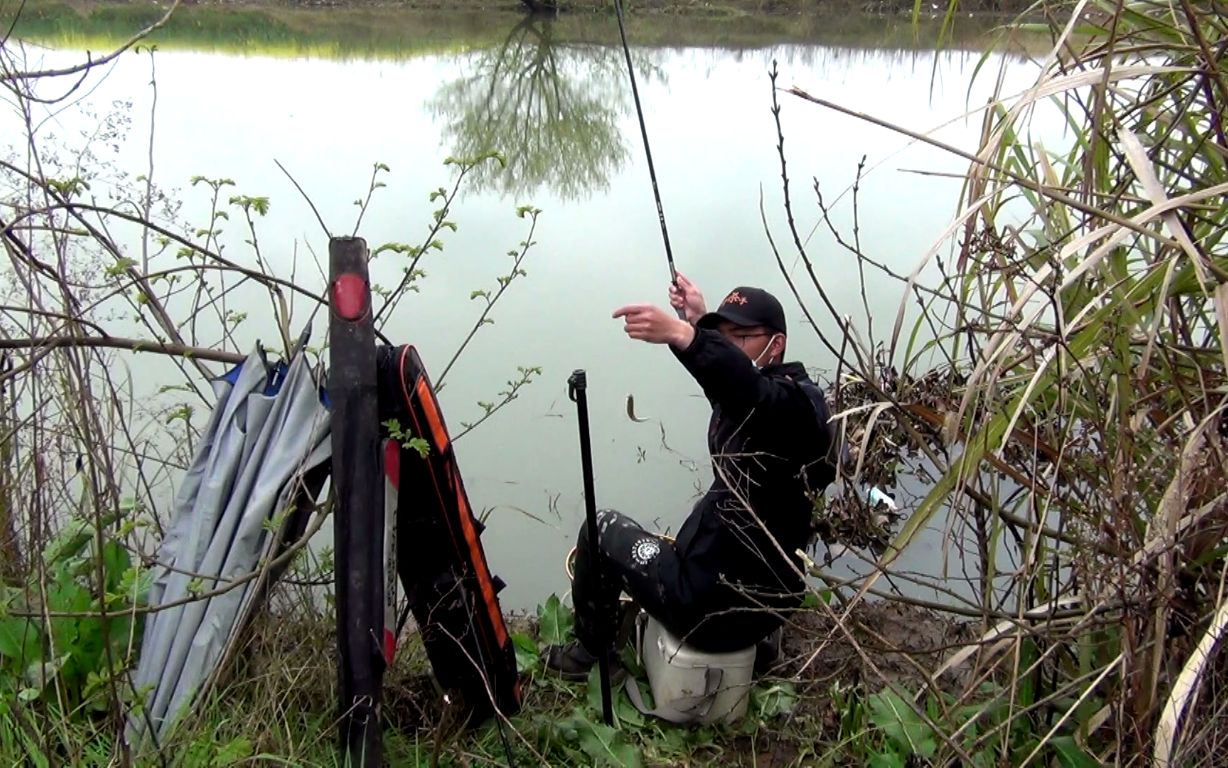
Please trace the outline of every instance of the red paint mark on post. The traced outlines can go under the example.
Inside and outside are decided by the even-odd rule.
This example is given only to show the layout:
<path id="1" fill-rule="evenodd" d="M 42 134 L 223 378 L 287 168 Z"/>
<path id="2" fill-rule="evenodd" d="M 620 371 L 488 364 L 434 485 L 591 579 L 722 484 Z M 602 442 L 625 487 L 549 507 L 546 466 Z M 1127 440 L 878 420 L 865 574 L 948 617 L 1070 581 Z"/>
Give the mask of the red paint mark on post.
<path id="1" fill-rule="evenodd" d="M 395 636 L 392 630 L 385 628 L 384 633 L 384 646 L 383 650 L 386 664 L 392 664 L 395 653 Z"/>
<path id="2" fill-rule="evenodd" d="M 356 321 L 364 316 L 369 308 L 369 293 L 366 281 L 356 274 L 346 273 L 338 276 L 332 286 L 332 304 L 335 311 L 341 318 L 350 321 Z"/>
<path id="3" fill-rule="evenodd" d="M 385 441 L 384 452 L 384 469 L 386 478 L 391 484 L 393 488 L 399 491 L 400 453 L 400 447 L 395 439 L 389 439 Z"/>

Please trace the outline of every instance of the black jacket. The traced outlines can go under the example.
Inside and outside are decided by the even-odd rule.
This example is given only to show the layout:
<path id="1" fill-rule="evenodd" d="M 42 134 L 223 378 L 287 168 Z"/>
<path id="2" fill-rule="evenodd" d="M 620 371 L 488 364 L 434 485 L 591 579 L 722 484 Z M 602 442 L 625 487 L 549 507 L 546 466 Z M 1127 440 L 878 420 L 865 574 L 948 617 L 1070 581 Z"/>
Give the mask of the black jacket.
<path id="1" fill-rule="evenodd" d="M 814 497 L 835 477 L 831 461 L 834 430 L 823 394 L 797 362 L 755 367 L 745 353 L 714 330 L 697 329 L 691 346 L 674 354 L 699 383 L 713 408 L 708 437 L 714 475 L 712 484 L 681 527 L 675 541 L 678 558 L 677 584 L 690 595 L 686 603 L 694 613 L 683 621 L 697 627 L 689 642 L 708 651 L 723 651 L 746 647 L 770 633 L 783 620 L 764 608 L 787 609 L 799 605 L 805 583 L 795 570 L 801 566 L 794 552 L 809 545 Z"/>

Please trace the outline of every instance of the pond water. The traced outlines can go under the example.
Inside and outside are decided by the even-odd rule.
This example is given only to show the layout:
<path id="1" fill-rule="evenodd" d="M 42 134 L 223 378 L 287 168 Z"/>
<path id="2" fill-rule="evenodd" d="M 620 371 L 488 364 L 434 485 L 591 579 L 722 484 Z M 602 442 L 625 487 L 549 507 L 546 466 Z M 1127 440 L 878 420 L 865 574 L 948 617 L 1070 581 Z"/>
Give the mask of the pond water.
<path id="1" fill-rule="evenodd" d="M 269 270 L 321 292 L 328 239 L 278 162 L 293 175 L 332 232 L 351 232 L 376 162 L 390 167 L 356 231 L 371 245 L 421 242 L 431 220 L 430 191 L 454 182 L 444 158 L 497 148 L 508 161 L 501 172 L 490 163 L 466 181 L 450 217 L 459 227 L 420 263 L 428 275 L 391 316 L 384 330 L 397 343 L 415 343 L 434 374 L 440 373 L 482 312 L 473 290 L 495 288 L 528 230 L 516 207 L 530 203 L 542 211 L 523 269 L 447 376 L 440 397 L 453 432 L 482 414 L 477 401 L 494 401 L 520 365 L 540 367 L 542 373 L 510 404 L 456 444 L 472 505 L 489 516 L 485 544 L 493 571 L 506 579 L 505 608 L 531 608 L 551 593 L 568 589 L 562 564 L 583 516 L 576 412 L 567 395 L 567 378 L 574 369 L 587 370 L 598 506 L 617 508 L 662 531 L 675 531 L 709 480 L 704 439 L 708 409 L 696 386 L 665 348 L 630 341 L 610 314 L 625 302 L 665 302 L 668 270 L 637 119 L 614 18 L 527 22 L 513 14 L 492 14 L 398 47 L 388 21 L 368 49 L 341 32 L 362 13 L 335 11 L 342 44 L 292 24 L 262 46 L 223 29 L 203 38 L 168 38 L 155 53 L 130 52 L 90 75 L 71 108 L 58 110 L 37 129 L 44 146 L 70 150 L 90 143 L 112 171 L 97 178 L 94 193 L 105 196 L 150 170 L 191 227 L 208 222 L 209 194 L 192 176 L 233 179 L 226 193 L 270 197 L 271 209 L 258 223 L 261 255 Z M 775 39 L 750 21 L 689 38 L 682 21 L 652 28 L 633 25 L 628 34 L 676 267 L 701 285 L 711 305 L 736 284 L 759 284 L 783 298 L 791 326 L 789 352 L 829 381 L 836 363 L 793 299 L 769 242 L 769 233 L 823 333 L 836 345 L 835 324 L 806 275 L 786 224 L 769 73 L 775 61 L 781 83 L 971 151 L 981 128 L 979 113 L 1002 66 L 1009 93 L 1027 85 L 1032 71 L 1025 61 L 982 52 L 977 41 L 941 51 L 926 48 L 928 27 L 912 37 L 904 22 L 870 18 L 840 40 L 844 19 L 801 23 Z M 853 237 L 853 185 L 864 156 L 856 223 L 862 251 L 901 274 L 911 272 L 957 211 L 963 160 L 880 127 L 781 93 L 781 117 L 797 226 L 823 286 L 839 314 L 849 314 L 865 339 L 888 340 L 905 288 L 879 272 L 867 271 L 864 303 L 856 263 L 823 226 L 811 184 L 817 178 L 836 226 Z M 59 24 L 23 47 L 29 66 L 63 66 L 117 33 Z M 257 338 L 276 346 L 266 300 L 241 289 L 230 295 L 231 309 L 249 314 L 236 331 L 234 348 L 245 353 Z M 175 405 L 177 393 L 151 394 L 175 370 L 151 356 L 129 356 L 126 363 L 154 416 Z M 905 555 L 904 568 L 941 574 L 949 541 L 938 520 Z M 236 214 L 220 239 L 231 259 L 255 263 Z M 395 285 L 405 260 L 384 253 L 371 266 L 376 283 Z M 625 415 L 628 394 L 650 422 L 634 423 Z M 298 306 L 294 331 L 307 321 L 311 307 Z M 315 341 L 327 338 L 322 319 L 315 317 Z M 905 315 L 906 331 L 916 318 L 913 302 Z"/>

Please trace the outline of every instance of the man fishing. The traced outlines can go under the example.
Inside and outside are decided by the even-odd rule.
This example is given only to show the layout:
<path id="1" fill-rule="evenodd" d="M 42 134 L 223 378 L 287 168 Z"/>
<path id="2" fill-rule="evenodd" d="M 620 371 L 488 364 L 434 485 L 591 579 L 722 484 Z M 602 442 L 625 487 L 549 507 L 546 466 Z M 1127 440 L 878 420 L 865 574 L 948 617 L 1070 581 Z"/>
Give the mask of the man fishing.
<path id="1" fill-rule="evenodd" d="M 630 338 L 667 346 L 698 383 L 713 407 L 707 439 L 715 478 L 672 541 L 647 531 L 629 517 L 609 509 L 598 513 L 598 564 L 591 559 L 586 526 L 580 528 L 572 586 L 576 641 L 546 650 L 546 666 L 567 678 L 584 679 L 603 652 L 613 659 L 619 622 L 618 599 L 622 591 L 684 642 L 704 652 L 721 653 L 750 647 L 774 632 L 804 596 L 804 577 L 795 551 L 809 545 L 813 500 L 834 478 L 834 430 L 824 396 L 799 362 L 783 362 L 787 342 L 785 314 L 779 301 L 765 290 L 742 286 L 729 293 L 714 312 L 707 312 L 702 292 L 680 273 L 668 293 L 677 315 L 650 304 L 625 305 L 614 312 Z"/>

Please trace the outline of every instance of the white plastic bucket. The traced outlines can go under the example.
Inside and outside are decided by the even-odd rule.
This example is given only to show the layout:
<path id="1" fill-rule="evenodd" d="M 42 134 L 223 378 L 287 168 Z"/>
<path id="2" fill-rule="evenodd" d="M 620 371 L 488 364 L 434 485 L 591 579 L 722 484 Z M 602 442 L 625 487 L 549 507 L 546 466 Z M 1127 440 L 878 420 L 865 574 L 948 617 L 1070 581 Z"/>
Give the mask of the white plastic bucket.
<path id="1" fill-rule="evenodd" d="M 655 714 L 673 722 L 711 724 L 720 721 L 731 723 L 743 717 L 747 709 L 756 653 L 756 646 L 728 653 L 704 653 L 684 644 L 652 616 L 642 615 L 643 624 L 639 646 L 639 657 L 646 671 L 655 705 Z"/>

